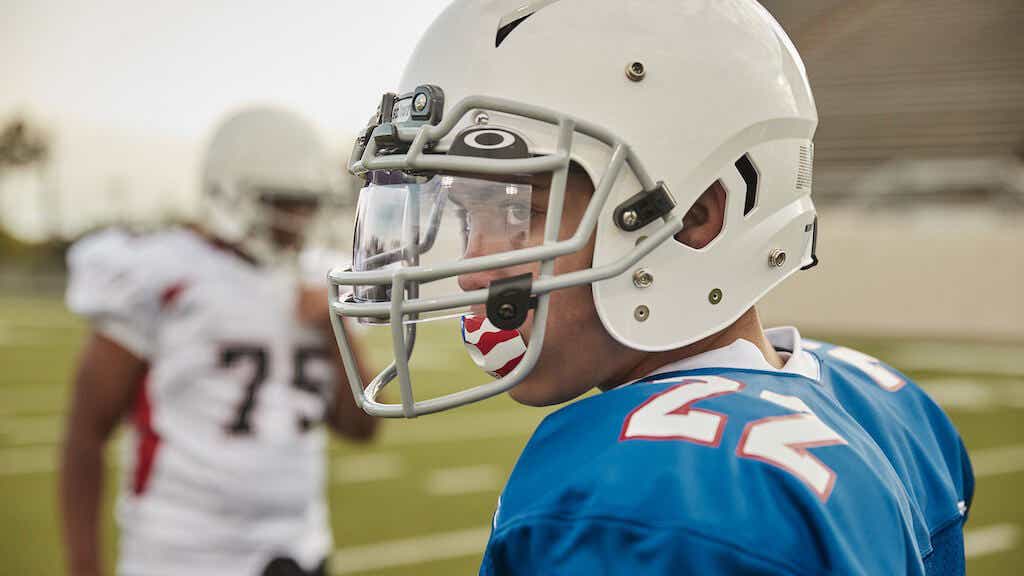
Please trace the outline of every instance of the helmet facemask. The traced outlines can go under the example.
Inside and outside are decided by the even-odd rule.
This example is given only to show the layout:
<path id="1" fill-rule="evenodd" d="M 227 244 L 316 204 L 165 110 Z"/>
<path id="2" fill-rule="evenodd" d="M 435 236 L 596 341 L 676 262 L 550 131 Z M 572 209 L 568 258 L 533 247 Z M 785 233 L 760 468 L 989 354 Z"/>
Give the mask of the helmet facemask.
<path id="1" fill-rule="evenodd" d="M 682 218 L 664 187 L 653 182 L 625 143 L 599 127 L 561 114 L 518 103 L 483 97 L 468 97 L 454 106 L 446 119 L 420 120 L 393 116 L 414 108 L 389 95 L 381 109 L 392 109 L 367 130 L 354 155 L 353 172 L 365 176 L 367 184 L 360 194 L 352 268 L 330 272 L 332 319 L 358 404 L 373 415 L 410 417 L 438 411 L 502 393 L 522 381 L 536 366 L 545 336 L 551 291 L 595 282 L 621 273 L 682 227 Z M 468 311 L 500 330 L 517 330 L 533 312 L 525 353 L 497 380 L 425 400 L 415 400 L 410 369 L 418 331 L 427 319 L 465 317 Z M 638 229 L 653 223 L 651 233 L 614 264 L 555 276 L 554 259 L 582 250 L 590 240 L 612 188 L 622 180 L 638 181 L 642 187 L 616 215 L 624 227 Z M 560 230 L 574 143 L 584 139 L 606 146 L 609 160 L 575 231 Z M 339 316 L 390 326 L 396 360 L 363 390 Z M 538 124 L 555 133 L 554 146 L 549 153 L 533 152 L 515 128 L 505 127 L 505 121 Z M 546 209 L 539 219 L 531 208 L 532 182 L 550 180 Z M 395 378 L 399 381 L 402 404 L 383 404 L 375 400 L 382 389 Z M 484 272 L 493 273 L 487 286 L 467 285 L 466 276 Z M 517 267 L 540 264 L 538 274 L 516 274 Z M 405 96 L 412 100 L 418 93 L 443 94 L 438 87 Z M 478 122 L 499 114 L 503 124 Z"/>
<path id="2" fill-rule="evenodd" d="M 407 258 L 390 270 L 332 270 L 332 308 L 342 316 L 373 319 L 390 327 L 395 362 L 363 392 L 337 318 L 335 323 L 357 402 L 373 415 L 412 416 L 457 406 L 505 391 L 532 374 L 515 399 L 539 404 L 552 375 L 581 378 L 570 371 L 589 370 L 578 386 L 611 384 L 621 366 L 581 366 L 566 353 L 571 347 L 592 355 L 615 349 L 645 353 L 680 349 L 730 326 L 775 286 L 800 269 L 814 264 L 815 209 L 811 200 L 811 142 L 818 119 L 805 68 L 793 44 L 772 16 L 754 0 L 692 4 L 664 0 L 611 4 L 598 11 L 587 9 L 584 2 L 547 3 L 537 11 L 516 0 L 455 0 L 428 28 L 408 61 L 400 85 L 406 94 L 388 94 L 353 152 L 350 169 L 358 175 L 386 169 L 428 179 L 438 174 L 477 177 L 502 182 L 513 176 L 551 175 L 550 206 L 539 240 L 524 248 L 423 266 Z M 512 328 L 527 318 L 528 349 L 519 364 L 499 380 L 427 400 L 414 399 L 408 365 L 415 331 L 430 329 L 416 318 L 456 311 L 477 305 L 500 331 L 502 309 Z M 700 248 L 673 239 L 691 205 L 716 181 L 726 190 L 722 229 L 712 242 Z M 561 339 L 564 319 L 575 321 L 581 308 L 560 309 L 588 290 L 604 334 L 594 334 L 588 322 L 585 342 L 550 342 L 541 367 L 535 370 L 543 341 L 551 292 L 569 288 L 558 296 L 551 324 Z M 576 230 L 559 230 L 570 161 L 584 169 L 594 188 L 589 204 L 564 211 Z M 400 383 L 402 404 L 384 405 L 375 399 L 383 386 L 396 378 Z M 461 276 L 486 273 L 496 280 L 464 291 L 454 282 Z M 349 294 L 358 287 L 383 292 L 383 300 L 356 302 Z M 429 389 L 429 378 L 416 378 L 418 395 Z M 532 274 L 517 278 L 516 267 L 527 267 Z M 451 288 L 431 293 L 447 279 Z M 553 267 L 556 258 L 573 265 Z"/>

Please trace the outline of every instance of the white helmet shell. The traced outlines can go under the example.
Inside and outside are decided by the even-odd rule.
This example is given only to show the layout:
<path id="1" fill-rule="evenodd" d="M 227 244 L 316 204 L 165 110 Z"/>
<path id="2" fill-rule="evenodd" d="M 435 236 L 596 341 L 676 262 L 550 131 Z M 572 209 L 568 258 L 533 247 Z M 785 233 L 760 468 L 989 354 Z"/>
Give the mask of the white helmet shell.
<path id="1" fill-rule="evenodd" d="M 321 198 L 335 187 L 328 155 L 315 129 L 303 117 L 284 109 L 273 107 L 252 107 L 235 112 L 218 125 L 208 145 L 201 174 L 203 196 L 202 215 L 204 226 L 223 240 L 237 244 L 252 256 L 263 262 L 276 262 L 286 256 L 272 244 L 266 232 L 266 211 L 260 201 L 260 192 L 266 190 L 301 198 Z"/>
<path id="2" fill-rule="evenodd" d="M 569 160 L 583 168 L 597 187 L 581 227 L 571 239 L 563 242 L 548 225 L 543 245 L 500 256 L 468 259 L 453 265 L 331 272 L 332 285 L 390 285 L 394 301 L 370 303 L 339 301 L 331 305 L 341 315 L 391 320 L 396 348 L 404 348 L 401 325 L 405 316 L 439 309 L 446 303 L 479 304 L 490 299 L 488 291 L 414 301 L 402 293 L 407 282 L 421 282 L 530 261 L 541 262 L 541 274 L 532 280 L 537 312 L 527 352 L 517 368 L 497 382 L 424 402 L 413 402 L 406 359 L 411 350 L 396 350 L 395 363 L 372 383 L 366 394 L 352 382 L 357 401 L 374 414 L 407 417 L 449 408 L 499 393 L 522 381 L 536 363 L 543 334 L 550 291 L 590 282 L 603 326 L 616 340 L 634 349 L 654 351 L 683 347 L 728 326 L 786 277 L 815 262 L 816 213 L 811 198 L 812 140 L 818 117 L 805 69 L 793 44 L 772 16 L 754 0 L 626 0 L 595 4 L 584 0 L 456 0 L 436 19 L 418 43 L 400 82 L 398 101 L 390 94 L 354 155 L 353 172 L 448 170 L 497 175 L 505 168 L 526 172 L 555 169 L 550 204 L 560 210 Z M 674 240 L 688 209 L 716 181 L 728 191 L 723 231 L 707 246 L 695 250 Z M 667 190 L 670 207 L 636 226 L 624 225 L 623 214 L 634 198 Z M 593 237 L 596 245 L 591 268 L 564 278 L 553 273 L 553 258 L 584 246 Z M 529 149 L 527 158 L 465 158 L 459 148 L 487 148 L 507 142 Z M 402 382 L 402 406 L 377 404 L 372 398 L 396 376 Z M 433 119 L 432 87 L 443 91 L 443 110 Z M 481 130 L 465 130 L 483 122 L 492 134 L 484 143 Z M 347 344 L 338 329 L 344 355 Z"/>
<path id="3" fill-rule="evenodd" d="M 496 0 L 487 2 L 456 1 L 443 12 L 421 39 L 405 70 L 400 87 L 406 93 L 425 83 L 442 87 L 448 105 L 474 94 L 491 95 L 563 112 L 599 124 L 628 143 L 655 179 L 664 182 L 679 206 L 688 207 L 717 179 L 727 188 L 728 205 L 724 229 L 712 244 L 698 251 L 671 240 L 664 243 L 625 274 L 593 284 L 596 306 L 607 331 L 623 344 L 641 350 L 666 350 L 686 345 L 728 326 L 784 278 L 809 262 L 815 212 L 810 200 L 809 163 L 817 112 L 803 64 L 788 36 L 765 9 L 753 0 L 721 1 L 639 0 L 602 3 L 599 9 L 584 0 L 533 1 Z M 612 210 L 642 188 L 634 178 L 624 177 L 613 190 L 598 221 L 594 268 L 610 263 L 632 248 L 645 231 L 625 232 L 613 225 Z M 556 135 L 554 126 L 491 114 L 490 123 L 513 128 L 526 137 L 534 154 L 553 152 Z M 583 138 L 573 149 L 573 158 L 597 183 L 609 161 L 609 147 Z M 755 208 L 745 215 L 746 184 L 735 165 L 746 154 L 756 171 Z M 635 287 L 631 272 L 642 268 L 654 277 L 648 288 Z M 768 258 L 775 249 L 788 255 L 782 266 L 773 266 Z M 638 62 L 644 75 L 636 82 L 626 68 Z M 520 21 L 495 47 L 501 26 Z M 647 307 L 646 315 L 636 313 L 639 306 Z M 464 55 L 456 66 L 452 54 Z"/>

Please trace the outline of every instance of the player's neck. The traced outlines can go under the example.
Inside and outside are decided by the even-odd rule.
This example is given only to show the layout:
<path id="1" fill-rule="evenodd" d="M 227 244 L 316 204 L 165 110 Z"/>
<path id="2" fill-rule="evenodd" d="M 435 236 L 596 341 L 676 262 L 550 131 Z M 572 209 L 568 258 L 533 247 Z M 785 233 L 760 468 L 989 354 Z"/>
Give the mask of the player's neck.
<path id="1" fill-rule="evenodd" d="M 631 369 L 622 382 L 628 382 L 645 376 L 668 364 L 727 346 L 740 339 L 747 340 L 756 346 L 769 364 L 781 370 L 785 363 L 773 347 L 765 334 L 756 309 L 752 307 L 735 322 L 724 330 L 685 347 L 657 353 L 643 355 L 643 359 Z"/>

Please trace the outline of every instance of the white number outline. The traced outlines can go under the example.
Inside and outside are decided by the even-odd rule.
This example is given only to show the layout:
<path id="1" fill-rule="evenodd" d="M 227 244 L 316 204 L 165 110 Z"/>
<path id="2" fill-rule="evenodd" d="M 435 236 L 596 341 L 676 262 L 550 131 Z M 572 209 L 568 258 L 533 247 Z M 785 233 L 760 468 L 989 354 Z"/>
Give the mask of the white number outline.
<path id="1" fill-rule="evenodd" d="M 837 346 L 827 351 L 828 355 L 862 372 L 872 380 L 881 388 L 890 392 L 897 392 L 907 384 L 906 380 L 885 366 L 878 359 L 858 351 L 845 347 Z"/>
<path id="2" fill-rule="evenodd" d="M 674 441 L 681 440 L 704 446 L 719 447 L 728 418 L 728 415 L 713 411 L 693 408 L 692 405 L 698 402 L 738 392 L 745 387 L 744 383 L 716 376 L 709 376 L 701 378 L 688 378 L 666 390 L 652 396 L 638 406 L 627 415 L 621 430 L 619 441 L 632 439 L 661 441 L 666 440 Z M 637 433 L 632 431 L 635 416 L 645 417 L 652 411 L 652 407 L 658 404 L 666 404 L 674 407 L 670 410 L 657 411 L 649 415 L 657 417 L 676 416 L 676 424 L 680 423 L 687 417 L 693 415 L 711 416 L 717 418 L 715 436 L 709 441 L 683 433 L 658 435 Z M 704 393 L 694 387 L 701 384 L 708 384 L 708 390 Z M 681 403 L 670 401 L 674 396 L 682 396 L 687 399 Z"/>
<path id="3" fill-rule="evenodd" d="M 736 456 L 762 462 L 783 469 L 802 482 L 823 502 L 829 499 L 837 478 L 836 472 L 808 450 L 814 448 L 847 444 L 846 440 L 841 437 L 814 414 L 810 412 L 763 418 L 747 423 L 737 445 Z M 810 424 L 820 426 L 820 432 L 831 436 L 822 439 L 797 442 L 779 442 L 777 446 L 772 445 L 772 449 L 781 448 L 795 452 L 800 457 L 811 461 L 812 465 L 824 470 L 827 478 L 824 486 L 815 485 L 804 472 L 787 465 L 781 458 L 771 458 L 769 454 L 753 452 L 750 445 L 752 436 L 766 432 L 773 432 L 765 426 L 778 428 L 780 423 L 784 428 L 789 424 L 805 425 Z"/>
<path id="4" fill-rule="evenodd" d="M 784 470 L 807 486 L 822 502 L 826 502 L 833 491 L 837 476 L 835 471 L 810 452 L 810 449 L 838 445 L 846 445 L 847 441 L 815 415 L 805 403 L 797 397 L 762 391 L 761 398 L 797 413 L 763 418 L 746 423 L 735 451 L 737 457 L 761 462 Z M 745 383 L 717 376 L 688 377 L 672 387 L 653 395 L 631 411 L 625 418 L 618 440 L 681 441 L 715 448 L 720 447 L 729 416 L 724 413 L 692 407 L 698 402 L 739 392 L 745 388 Z M 783 441 L 775 444 L 775 438 L 758 438 L 759 432 L 779 433 L 780 422 L 783 429 L 796 425 L 805 427 L 809 424 L 816 427 L 818 439 L 796 442 Z M 801 458 L 824 471 L 827 479 L 823 485 L 817 485 L 804 472 L 786 464 L 784 458 L 772 458 L 770 453 L 778 449 L 786 450 L 786 457 L 794 452 Z M 669 433 L 666 429 L 686 422 L 686 417 L 691 415 L 712 416 L 714 420 L 704 419 L 707 425 L 715 425 L 715 433 L 710 441 L 683 431 Z M 752 438 L 767 442 L 768 447 L 758 450 L 751 444 Z M 668 416 L 674 417 L 669 424 L 663 420 Z M 660 426 L 651 422 L 652 418 L 656 420 L 661 419 Z M 644 419 L 635 424 L 637 415 Z"/>

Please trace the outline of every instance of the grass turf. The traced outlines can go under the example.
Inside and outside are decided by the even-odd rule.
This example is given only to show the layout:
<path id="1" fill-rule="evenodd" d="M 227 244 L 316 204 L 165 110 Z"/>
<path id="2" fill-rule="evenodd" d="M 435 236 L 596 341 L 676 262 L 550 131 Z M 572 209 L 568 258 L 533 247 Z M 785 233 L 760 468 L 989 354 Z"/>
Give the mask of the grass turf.
<path id="1" fill-rule="evenodd" d="M 378 576 L 406 574 L 412 567 L 401 563 L 406 547 L 372 548 L 376 544 L 466 530 L 466 544 L 436 543 L 439 558 L 413 567 L 419 575 L 474 573 L 483 548 L 474 544 L 486 530 L 501 486 L 534 426 L 547 411 L 519 407 L 507 398 L 497 398 L 453 413 L 410 421 L 384 422 L 380 441 L 368 446 L 331 443 L 329 497 L 336 545 L 353 562 L 390 555 L 396 566 L 357 571 Z M 56 497 L 56 462 L 72 369 L 87 326 L 67 313 L 57 299 L 0 297 L 0 514 L 0 553 L 6 562 L 5 573 L 32 575 L 60 574 L 64 568 Z M 1024 345 L 843 338 L 843 343 L 884 358 L 935 390 L 956 423 L 972 453 L 1024 444 L 1024 365 Z M 1024 552 L 1015 535 L 1024 527 L 1024 501 L 1018 495 L 1024 472 L 1013 469 L 980 476 L 970 530 L 994 528 L 1004 536 L 969 538 L 971 575 L 1010 574 L 1024 561 Z M 421 336 L 433 346 L 422 368 L 426 394 L 449 390 L 436 368 L 455 362 L 467 362 L 458 342 L 443 344 Z M 119 475 L 108 474 L 104 533 L 105 558 L 109 569 L 116 549 L 116 532 L 110 511 Z M 380 360 L 389 354 L 385 334 L 372 335 L 374 357 Z M 982 544 L 993 546 L 986 554 Z"/>

